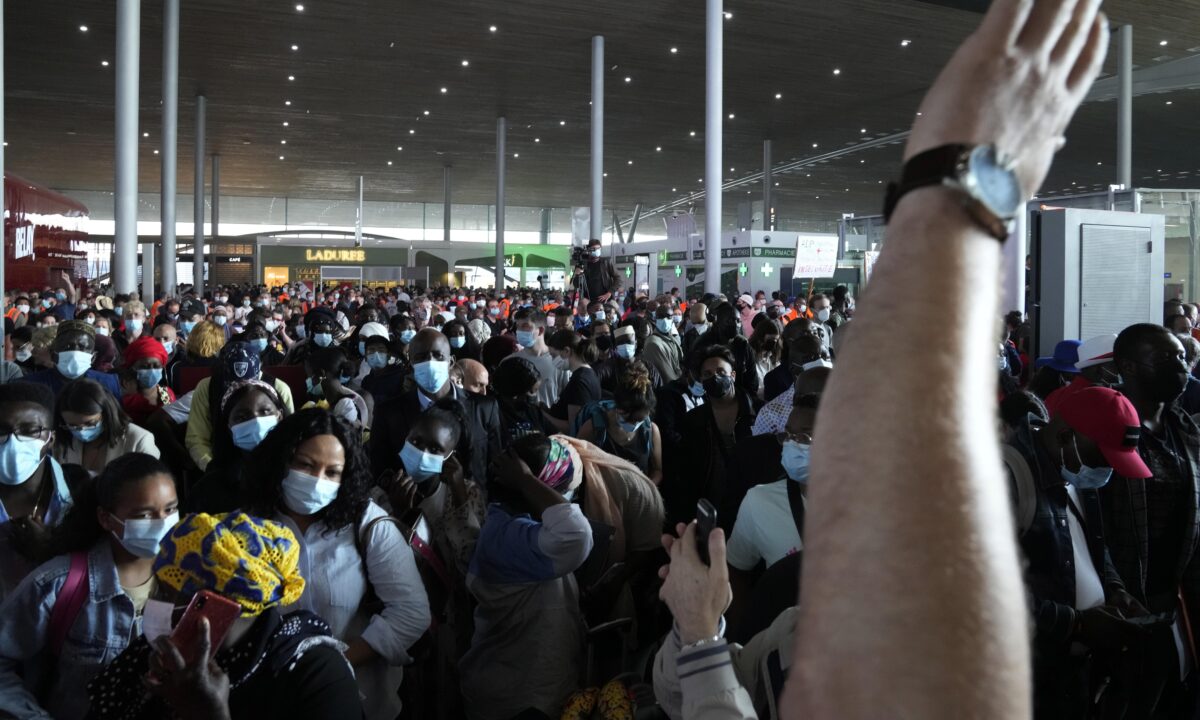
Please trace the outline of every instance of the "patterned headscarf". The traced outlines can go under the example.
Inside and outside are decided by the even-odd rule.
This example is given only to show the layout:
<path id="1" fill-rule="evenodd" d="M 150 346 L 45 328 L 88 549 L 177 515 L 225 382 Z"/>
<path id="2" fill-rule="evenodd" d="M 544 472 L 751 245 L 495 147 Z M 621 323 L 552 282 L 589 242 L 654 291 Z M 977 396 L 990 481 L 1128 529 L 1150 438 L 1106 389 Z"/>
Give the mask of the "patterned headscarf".
<path id="1" fill-rule="evenodd" d="M 153 567 L 157 580 L 186 596 L 202 590 L 209 590 L 240 603 L 243 617 L 257 616 L 267 608 L 295 603 L 303 593 L 305 582 L 299 571 L 299 544 L 291 531 L 281 524 L 235 512 L 222 515 L 192 514 L 182 519 L 163 540 Z"/>
<path id="2" fill-rule="evenodd" d="M 226 410 L 229 402 L 234 394 L 239 390 L 248 386 L 252 386 L 258 389 L 270 398 L 277 404 L 281 404 L 277 391 L 270 385 L 260 380 L 248 380 L 244 381 L 233 382 L 229 385 L 222 397 L 220 405 L 223 414 Z"/>
<path id="3" fill-rule="evenodd" d="M 559 435 L 549 437 L 550 447 L 546 463 L 538 475 L 538 480 L 544 484 L 562 493 L 574 490 L 583 482 L 583 466 L 575 449 Z"/>

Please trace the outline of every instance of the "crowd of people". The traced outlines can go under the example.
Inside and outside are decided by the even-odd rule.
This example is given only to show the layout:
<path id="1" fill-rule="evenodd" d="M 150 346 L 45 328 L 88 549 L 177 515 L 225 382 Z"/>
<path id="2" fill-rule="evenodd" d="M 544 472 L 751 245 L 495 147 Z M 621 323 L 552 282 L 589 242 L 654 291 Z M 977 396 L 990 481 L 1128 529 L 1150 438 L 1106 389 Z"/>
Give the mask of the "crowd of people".
<path id="1" fill-rule="evenodd" d="M 641 294 L 623 289 L 593 244 L 570 288 L 219 286 L 204 294 L 173 287 L 152 298 L 112 293 L 62 277 L 31 293 L 8 292 L 0 380 L 0 716 L 23 718 L 648 718 L 946 717 L 1177 718 L 1195 713 L 1195 654 L 1190 611 L 1200 591 L 1200 428 L 1191 416 L 1200 360 L 1196 306 L 1169 302 L 1163 324 L 1136 324 L 1113 335 L 1062 341 L 1047 358 L 1032 356 L 1029 325 L 1020 313 L 1006 317 L 1002 342 L 994 342 L 1000 245 L 947 185 L 917 189 L 897 205 L 862 308 L 844 286 L 828 293 Z M 1094 0 L 998 0 L 925 97 L 905 157 L 964 140 L 1009 148 L 1024 197 L 1036 190 L 1105 53 L 1105 20 Z M 895 298 L 907 298 L 918 317 L 944 312 L 943 323 L 897 323 Z M 926 292 L 929 273 L 945 279 L 942 293 Z"/>

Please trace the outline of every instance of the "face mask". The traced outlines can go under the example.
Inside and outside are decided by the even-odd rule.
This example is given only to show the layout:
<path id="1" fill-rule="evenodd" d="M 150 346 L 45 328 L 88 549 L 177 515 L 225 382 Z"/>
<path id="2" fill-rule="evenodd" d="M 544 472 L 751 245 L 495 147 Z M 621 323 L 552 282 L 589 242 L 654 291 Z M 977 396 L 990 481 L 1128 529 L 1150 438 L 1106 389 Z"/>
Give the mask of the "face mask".
<path id="1" fill-rule="evenodd" d="M 339 380 L 342 385 L 346 385 L 350 383 L 353 378 L 348 375 L 339 375 Z"/>
<path id="2" fill-rule="evenodd" d="M 174 352 L 175 346 L 175 341 L 162 341 L 163 348 L 169 356 Z"/>
<path id="3" fill-rule="evenodd" d="M 1093 468 L 1088 466 L 1080 461 L 1080 470 L 1076 472 L 1069 471 L 1065 463 L 1065 450 L 1060 447 L 1060 458 L 1062 463 L 1061 474 L 1063 480 L 1081 490 L 1093 490 L 1101 488 L 1107 484 L 1111 477 L 1113 470 L 1109 467 Z M 1072 439 L 1077 458 L 1081 458 L 1079 452 L 1076 438 L 1072 434 Z"/>
<path id="4" fill-rule="evenodd" d="M 306 327 L 302 324 L 298 324 L 293 327 L 293 331 L 296 338 L 300 339 L 304 339 L 306 336 Z"/>
<path id="5" fill-rule="evenodd" d="M 400 459 L 409 475 L 416 481 L 428 480 L 441 474 L 445 458 L 443 456 L 423 451 L 406 441 L 405 445 L 400 453 Z"/>
<path id="6" fill-rule="evenodd" d="M 717 398 L 726 396 L 729 392 L 733 385 L 733 378 L 726 375 L 715 375 L 703 381 L 703 385 L 707 395 Z"/>
<path id="7" fill-rule="evenodd" d="M 694 397 L 703 397 L 705 393 L 704 385 L 698 381 L 693 381 L 689 386 L 689 390 Z"/>
<path id="8" fill-rule="evenodd" d="M 816 316 L 819 322 L 824 323 L 828 321 L 830 317 L 831 313 L 830 308 L 824 308 L 817 311 Z"/>
<path id="9" fill-rule="evenodd" d="M 249 340 L 249 344 L 255 353 L 261 354 L 267 347 L 267 338 L 257 338 Z"/>
<path id="10" fill-rule="evenodd" d="M 594 340 L 596 342 L 598 350 L 606 352 L 612 349 L 612 340 L 611 335 L 603 334 L 595 337 Z"/>
<path id="11" fill-rule="evenodd" d="M 173 616 L 175 608 L 171 603 L 154 599 L 148 599 L 143 610 L 142 623 L 143 636 L 152 643 L 160 637 L 167 637 L 173 632 Z"/>
<path id="12" fill-rule="evenodd" d="M 14 355 L 16 360 L 19 362 L 26 362 L 32 357 L 32 351 L 29 347 L 24 347 L 17 350 Z"/>
<path id="13" fill-rule="evenodd" d="M 13 434 L 6 443 L 0 446 L 0 484 L 11 486 L 21 485 L 28 480 L 41 464 L 42 458 L 42 451 L 46 443 L 39 439 L 25 439 Z"/>
<path id="14" fill-rule="evenodd" d="M 197 323 L 193 321 L 183 321 L 181 325 L 182 325 L 182 329 L 185 334 L 190 334 L 194 329 Z"/>
<path id="15" fill-rule="evenodd" d="M 324 395 L 323 385 L 320 381 L 316 381 L 312 378 L 306 378 L 306 387 L 310 396 L 317 398 L 323 397 Z"/>
<path id="16" fill-rule="evenodd" d="M 24 304 L 17 306 L 19 313 L 24 314 L 28 314 L 30 311 L 30 306 L 27 304 Z"/>
<path id="17" fill-rule="evenodd" d="M 256 417 L 234 425 L 230 427 L 234 445 L 243 451 L 249 451 L 257 447 L 272 429 L 278 424 L 279 419 L 274 415 Z"/>
<path id="18" fill-rule="evenodd" d="M 110 335 L 110 329 L 107 327 L 97 327 L 96 330 L 96 334 L 102 336 L 106 337 Z"/>
<path id="19" fill-rule="evenodd" d="M 466 343 L 466 337 L 464 336 L 449 337 L 449 343 L 451 347 L 456 349 L 460 349 L 464 347 Z"/>
<path id="20" fill-rule="evenodd" d="M 703 335 L 709 328 L 709 323 L 699 323 L 692 325 L 699 335 Z"/>
<path id="21" fill-rule="evenodd" d="M 212 319 L 217 326 L 222 327 L 226 325 L 227 321 L 227 317 L 224 315 L 215 315 Z"/>
<path id="22" fill-rule="evenodd" d="M 103 424 L 102 422 L 95 425 L 81 428 L 70 428 L 71 435 L 85 444 L 93 441 L 99 437 L 103 430 Z"/>
<path id="23" fill-rule="evenodd" d="M 677 326 L 682 324 L 682 315 L 678 314 L 674 314 L 671 318 L 672 323 Z"/>
<path id="24" fill-rule="evenodd" d="M 594 321 L 604 321 L 606 318 L 606 313 L 602 310 L 597 312 L 593 315 Z"/>
<path id="25" fill-rule="evenodd" d="M 366 360 L 369 366 L 374 369 L 380 369 L 386 367 L 390 356 L 385 352 L 377 352 L 366 355 Z"/>
<path id="26" fill-rule="evenodd" d="M 242 306 L 245 307 L 250 307 L 252 302 L 248 299 L 244 299 L 242 302 Z"/>
<path id="27" fill-rule="evenodd" d="M 331 333 L 314 333 L 313 339 L 316 345 L 320 347 L 327 347 L 331 345 L 333 338 Z"/>
<path id="28" fill-rule="evenodd" d="M 126 325 L 128 332 L 132 335 L 136 335 L 140 334 L 144 325 L 144 320 L 132 318 L 126 321 Z"/>
<path id="29" fill-rule="evenodd" d="M 113 308 L 113 312 L 119 317 L 123 316 L 124 306 L 117 306 Z"/>
<path id="30" fill-rule="evenodd" d="M 53 306 L 52 305 L 51 301 L 48 299 L 44 299 L 40 302 L 44 309 L 48 309 Z"/>
<path id="31" fill-rule="evenodd" d="M 313 515 L 324 509 L 336 499 L 340 488 L 340 483 L 309 475 L 291 468 L 282 483 L 284 505 L 291 511 L 301 515 Z"/>
<path id="32" fill-rule="evenodd" d="M 88 325 L 93 325 L 94 327 L 95 321 L 95 317 L 93 316 L 87 316 L 84 320 Z"/>
<path id="33" fill-rule="evenodd" d="M 789 479 L 802 484 L 807 484 L 809 476 L 809 465 L 811 446 L 791 440 L 786 440 L 783 445 L 781 459 L 781 463 Z"/>
<path id="34" fill-rule="evenodd" d="M 275 332 L 278 328 L 279 324 L 276 320 L 272 319 L 264 322 L 264 326 L 267 332 L 271 333 Z"/>
<path id="35" fill-rule="evenodd" d="M 1008 370 L 1008 358 L 1004 355 L 1000 355 L 998 359 L 998 367 L 999 371 L 1003 372 Z"/>
<path id="36" fill-rule="evenodd" d="M 488 310 L 490 316 L 495 317 L 499 316 L 501 310 L 497 307 L 493 307 Z"/>
<path id="37" fill-rule="evenodd" d="M 486 307 L 486 302 L 482 301 L 477 301 L 473 304 L 477 309 L 481 309 Z"/>
<path id="38" fill-rule="evenodd" d="M 162 368 L 137 369 L 137 381 L 140 388 L 147 389 L 156 386 L 162 380 L 163 374 Z"/>
<path id="39" fill-rule="evenodd" d="M 589 253 L 591 257 L 595 258 L 599 258 L 602 252 L 598 249 L 593 249 Z"/>
<path id="40" fill-rule="evenodd" d="M 415 330 L 410 328 L 402 331 L 399 336 L 400 340 L 405 344 L 410 343 L 416 334 Z"/>
<path id="41" fill-rule="evenodd" d="M 218 297 L 218 299 L 219 304 L 224 304 L 228 302 L 228 296 L 222 296 Z"/>
<path id="42" fill-rule="evenodd" d="M 537 335 L 534 331 L 524 330 L 518 330 L 516 333 L 516 339 L 518 344 L 525 348 L 531 347 L 535 344 Z"/>
<path id="43" fill-rule="evenodd" d="M 622 418 L 618 417 L 618 426 L 624 431 L 631 434 L 636 432 L 643 426 L 644 420 L 630 423 Z"/>
<path id="44" fill-rule="evenodd" d="M 114 517 L 123 527 L 123 533 L 118 539 L 124 548 L 137 557 L 144 558 L 154 558 L 158 553 L 161 540 L 179 521 L 179 515 L 177 511 L 162 519 L 131 519 L 123 521 Z"/>
<path id="45" fill-rule="evenodd" d="M 655 322 L 656 329 L 661 333 L 668 334 L 673 326 L 673 321 L 669 318 L 657 318 Z"/>
<path id="46" fill-rule="evenodd" d="M 633 358 L 636 352 L 636 345 L 631 343 L 627 344 L 616 345 L 615 351 L 618 356 L 624 359 L 629 360 Z"/>
<path id="47" fill-rule="evenodd" d="M 57 361 L 57 369 L 63 375 L 73 380 L 83 376 L 91 367 L 93 357 L 91 353 L 79 351 L 67 351 L 59 353 Z"/>
<path id="48" fill-rule="evenodd" d="M 449 361 L 430 360 L 422 363 L 418 363 L 413 366 L 415 381 L 422 390 L 429 394 L 433 394 L 442 388 L 449 378 Z"/>

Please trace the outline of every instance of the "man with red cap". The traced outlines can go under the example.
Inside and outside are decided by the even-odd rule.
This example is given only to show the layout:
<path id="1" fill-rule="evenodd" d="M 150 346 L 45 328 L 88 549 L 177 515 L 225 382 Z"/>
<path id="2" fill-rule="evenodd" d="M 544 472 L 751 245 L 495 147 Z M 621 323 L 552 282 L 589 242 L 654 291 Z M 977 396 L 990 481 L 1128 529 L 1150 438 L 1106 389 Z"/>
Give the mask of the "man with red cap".
<path id="1" fill-rule="evenodd" d="M 1120 393 L 1109 388 L 1086 387 L 1062 397 L 1048 424 L 1041 428 L 1025 425 L 1019 428 L 1006 455 L 1013 473 L 1021 548 L 1027 560 L 1026 583 L 1034 619 L 1034 694 L 1035 718 L 1089 718 L 1093 699 L 1101 688 L 1094 678 L 1106 676 L 1098 670 L 1119 659 L 1124 650 L 1138 642 L 1148 630 L 1128 618 L 1148 614 L 1124 587 L 1105 546 L 1099 490 L 1115 472 L 1124 478 L 1148 478 L 1152 474 L 1139 455 L 1140 421 L 1134 406 Z M 1013 450 L 1021 455 L 1014 463 Z"/>
<path id="2" fill-rule="evenodd" d="M 1119 384 L 1120 379 L 1113 356 L 1113 348 L 1117 336 L 1112 334 L 1089 338 L 1078 347 L 1078 360 L 1075 364 L 1078 373 L 1069 384 L 1050 393 L 1043 402 L 1052 416 L 1058 404 L 1067 396 L 1085 388 L 1096 386 L 1109 387 Z"/>

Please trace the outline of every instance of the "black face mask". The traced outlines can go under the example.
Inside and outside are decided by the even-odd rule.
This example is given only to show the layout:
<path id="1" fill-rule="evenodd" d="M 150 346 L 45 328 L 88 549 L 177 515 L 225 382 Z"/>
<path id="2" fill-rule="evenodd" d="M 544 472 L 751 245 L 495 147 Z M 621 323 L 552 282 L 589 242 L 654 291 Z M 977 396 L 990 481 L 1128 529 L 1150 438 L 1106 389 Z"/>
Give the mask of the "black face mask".
<path id="1" fill-rule="evenodd" d="M 733 385 L 733 378 L 725 375 L 715 375 L 703 381 L 703 385 L 706 395 L 710 397 L 723 397 L 728 394 Z"/>
<path id="2" fill-rule="evenodd" d="M 1139 363 L 1139 378 L 1142 385 L 1153 400 L 1164 403 L 1171 403 L 1182 394 L 1187 385 L 1188 373 L 1183 365 L 1176 363 L 1151 364 Z"/>
<path id="3" fill-rule="evenodd" d="M 610 335 L 600 335 L 595 338 L 595 342 L 599 350 L 603 352 L 607 352 L 611 350 L 612 346 L 612 339 Z"/>

